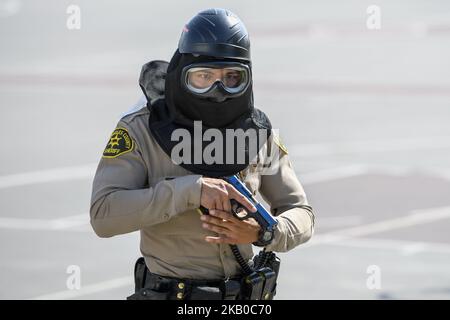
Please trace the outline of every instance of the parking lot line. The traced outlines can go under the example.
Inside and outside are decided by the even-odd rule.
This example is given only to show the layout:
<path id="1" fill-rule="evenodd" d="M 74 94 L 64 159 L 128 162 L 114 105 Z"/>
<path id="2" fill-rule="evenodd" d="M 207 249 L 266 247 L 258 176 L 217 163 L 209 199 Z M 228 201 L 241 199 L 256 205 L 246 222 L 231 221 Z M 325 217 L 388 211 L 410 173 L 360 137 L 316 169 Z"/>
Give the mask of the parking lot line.
<path id="1" fill-rule="evenodd" d="M 443 207 L 417 210 L 412 211 L 411 214 L 398 218 L 384 220 L 376 222 L 329 232 L 313 236 L 312 240 L 304 245 L 309 246 L 327 243 L 331 243 L 351 238 L 360 237 L 380 233 L 387 231 L 415 226 L 416 225 L 429 223 L 450 218 L 450 206 Z"/>
<path id="2" fill-rule="evenodd" d="M 97 164 L 88 164 L 86 165 L 74 166 L 57 168 L 33 171 L 1 176 L 0 177 L 0 189 L 44 183 L 63 181 L 84 179 L 93 177 L 97 166 Z"/>
<path id="3" fill-rule="evenodd" d="M 67 230 L 78 227 L 85 226 L 89 224 L 89 215 L 87 212 L 82 214 L 74 215 L 62 218 L 54 219 L 39 219 L 17 218 L 0 217 L 0 229 L 30 230 L 39 230 L 50 231 Z"/>
<path id="4" fill-rule="evenodd" d="M 88 295 L 93 294 L 126 286 L 132 286 L 134 279 L 130 276 L 117 278 L 85 286 L 83 286 L 78 290 L 65 290 L 48 294 L 37 296 L 29 300 L 61 300 L 74 299 Z"/>

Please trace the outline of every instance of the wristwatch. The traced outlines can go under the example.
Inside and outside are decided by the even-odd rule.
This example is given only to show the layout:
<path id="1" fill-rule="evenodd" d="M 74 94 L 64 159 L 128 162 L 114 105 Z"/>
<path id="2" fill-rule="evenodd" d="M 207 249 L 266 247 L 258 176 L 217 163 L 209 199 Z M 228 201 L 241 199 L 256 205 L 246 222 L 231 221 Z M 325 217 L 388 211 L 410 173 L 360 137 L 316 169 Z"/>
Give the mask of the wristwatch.
<path id="1" fill-rule="evenodd" d="M 261 247 L 264 247 L 270 244 L 272 241 L 274 237 L 274 229 L 265 229 L 261 228 L 260 232 L 259 230 L 258 241 L 254 242 L 253 245 Z"/>

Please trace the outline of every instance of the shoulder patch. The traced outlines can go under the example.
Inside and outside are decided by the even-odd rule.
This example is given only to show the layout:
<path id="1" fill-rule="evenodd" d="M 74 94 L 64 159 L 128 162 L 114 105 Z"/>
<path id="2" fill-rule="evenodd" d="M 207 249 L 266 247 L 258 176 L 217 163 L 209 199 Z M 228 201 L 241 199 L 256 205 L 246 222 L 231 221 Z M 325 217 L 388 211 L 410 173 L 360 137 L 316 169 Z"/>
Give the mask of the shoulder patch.
<path id="1" fill-rule="evenodd" d="M 288 154 L 288 152 L 287 148 L 283 143 L 278 135 L 274 134 L 273 136 L 273 140 L 276 145 L 286 154 Z"/>
<path id="2" fill-rule="evenodd" d="M 125 128 L 117 127 L 113 132 L 103 153 L 103 158 L 113 158 L 117 157 L 122 154 L 132 151 L 134 147 L 134 142 Z"/>

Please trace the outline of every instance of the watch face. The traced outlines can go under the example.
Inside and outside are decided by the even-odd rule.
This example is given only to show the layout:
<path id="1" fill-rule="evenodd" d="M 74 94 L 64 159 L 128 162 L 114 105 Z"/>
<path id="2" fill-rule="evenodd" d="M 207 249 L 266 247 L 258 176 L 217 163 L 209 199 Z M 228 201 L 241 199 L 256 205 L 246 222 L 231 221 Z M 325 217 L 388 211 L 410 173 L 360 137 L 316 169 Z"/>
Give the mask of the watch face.
<path id="1" fill-rule="evenodd" d="M 271 240 L 272 234 L 271 232 L 267 231 L 265 231 L 263 237 L 264 241 L 268 241 Z"/>

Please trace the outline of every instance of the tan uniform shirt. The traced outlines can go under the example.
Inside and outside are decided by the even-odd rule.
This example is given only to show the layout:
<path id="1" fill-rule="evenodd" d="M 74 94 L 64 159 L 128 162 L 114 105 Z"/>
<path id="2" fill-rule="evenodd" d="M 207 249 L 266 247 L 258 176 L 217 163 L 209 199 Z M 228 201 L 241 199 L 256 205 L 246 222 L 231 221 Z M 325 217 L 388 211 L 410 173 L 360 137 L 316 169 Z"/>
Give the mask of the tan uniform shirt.
<path id="1" fill-rule="evenodd" d="M 170 158 L 160 147 L 151 134 L 148 127 L 149 111 L 143 105 L 141 109 L 123 117 L 118 124 L 115 138 L 127 140 L 127 150 L 118 156 L 114 155 L 114 146 L 108 145 L 104 153 L 112 157 L 103 157 L 100 162 L 94 179 L 90 211 L 91 225 L 99 237 L 108 237 L 140 230 L 141 238 L 140 249 L 151 272 L 164 276 L 193 279 L 222 279 L 240 274 L 240 268 L 227 244 L 213 244 L 205 241 L 204 236 L 215 234 L 202 228 L 199 212 L 201 189 L 201 175 L 196 175 L 173 163 Z M 280 252 L 289 250 L 306 241 L 312 236 L 314 223 L 312 209 L 308 205 L 304 191 L 296 176 L 286 153 L 282 151 L 279 169 L 275 175 L 261 175 L 256 166 L 249 166 L 242 175 L 247 186 L 254 193 L 259 191 L 278 221 L 273 242 L 266 249 Z M 244 258 L 251 259 L 253 254 L 251 245 L 238 245 Z"/>

